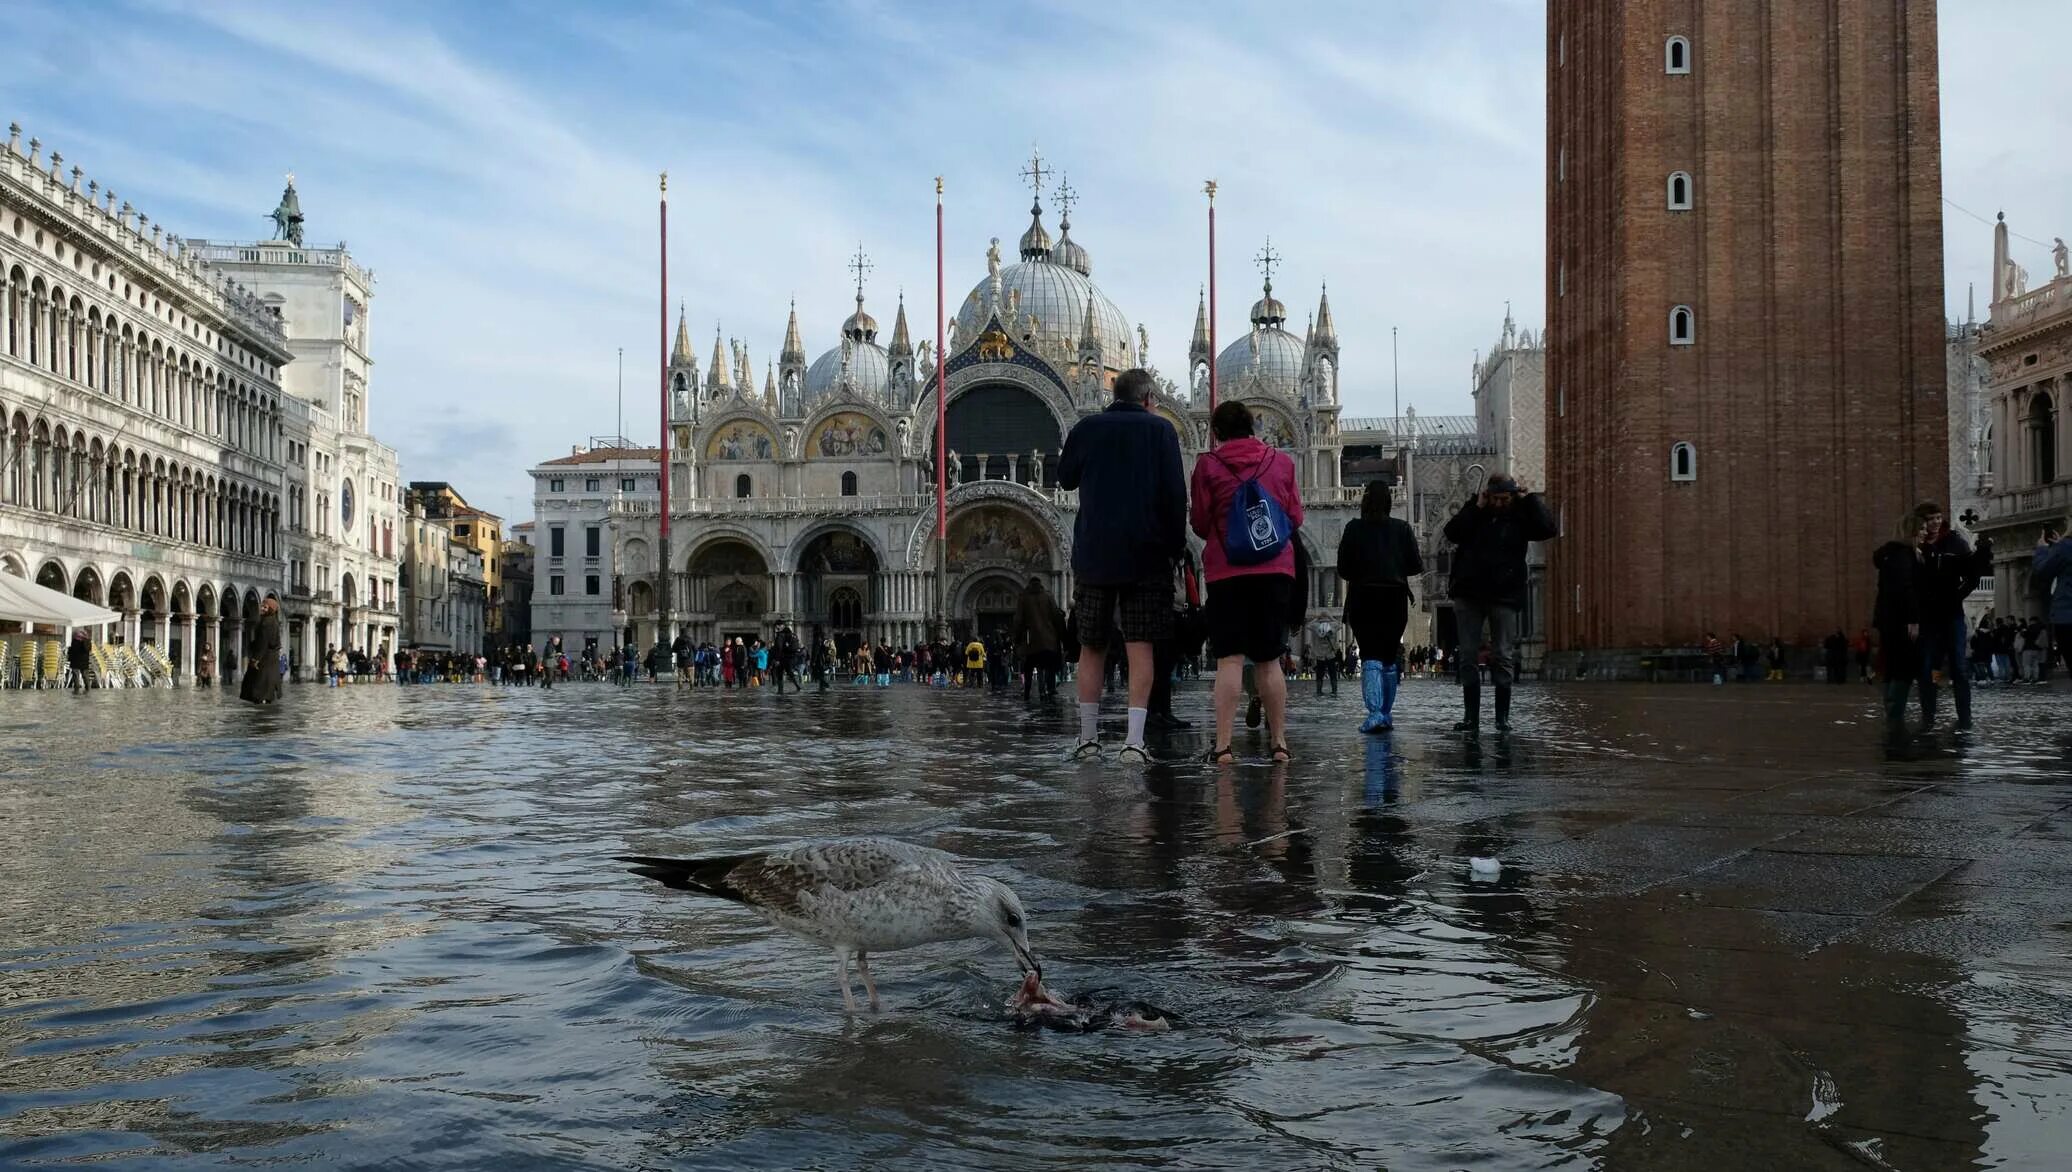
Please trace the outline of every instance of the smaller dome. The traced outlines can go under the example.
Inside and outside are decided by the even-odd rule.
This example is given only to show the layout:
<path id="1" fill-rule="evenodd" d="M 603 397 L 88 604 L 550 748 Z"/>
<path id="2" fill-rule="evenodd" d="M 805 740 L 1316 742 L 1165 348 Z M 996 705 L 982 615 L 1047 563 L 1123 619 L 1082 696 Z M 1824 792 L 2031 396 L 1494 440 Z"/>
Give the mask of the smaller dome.
<path id="1" fill-rule="evenodd" d="M 882 397 L 890 383 L 890 364 L 887 352 L 872 341 L 851 339 L 850 380 L 859 396 Z M 842 347 L 837 346 L 821 354 L 809 367 L 805 377 L 804 395 L 807 406 L 838 392 L 842 366 Z"/>
<path id="2" fill-rule="evenodd" d="M 1284 304 L 1272 296 L 1272 284 L 1268 281 L 1264 284 L 1263 297 L 1254 303 L 1249 314 L 1249 320 L 1256 326 L 1280 326 L 1287 320 L 1288 314 Z"/>
<path id="3" fill-rule="evenodd" d="M 1299 395 L 1304 367 L 1305 347 L 1303 341 L 1277 325 L 1260 327 L 1238 337 L 1226 347 L 1215 363 L 1218 381 L 1228 394 L 1254 386 L 1259 390 L 1292 397 Z"/>
<path id="4" fill-rule="evenodd" d="M 860 342 L 873 342 L 877 331 L 877 322 L 863 309 L 863 295 L 859 292 L 856 298 L 856 311 L 845 320 L 842 326 L 842 335 Z"/>
<path id="5" fill-rule="evenodd" d="M 1061 233 L 1050 256 L 1053 262 L 1069 268 L 1085 276 L 1091 276 L 1091 264 L 1090 255 L 1084 247 L 1070 237 L 1069 219 L 1061 223 Z"/>
<path id="6" fill-rule="evenodd" d="M 1019 245 L 1020 254 L 1023 260 L 1050 259 L 1052 251 L 1051 239 L 1041 223 L 1041 204 L 1031 204 L 1032 223 L 1022 236 Z"/>

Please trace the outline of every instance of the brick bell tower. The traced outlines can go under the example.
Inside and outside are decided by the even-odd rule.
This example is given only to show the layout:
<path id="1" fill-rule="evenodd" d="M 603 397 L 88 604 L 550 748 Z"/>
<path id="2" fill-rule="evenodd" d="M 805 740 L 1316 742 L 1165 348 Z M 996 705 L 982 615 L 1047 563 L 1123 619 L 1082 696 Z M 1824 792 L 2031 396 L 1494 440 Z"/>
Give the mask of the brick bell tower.
<path id="1" fill-rule="evenodd" d="M 1548 629 L 1551 668 L 1573 667 L 1577 652 L 1644 651 L 1695 645 L 1708 631 L 1812 647 L 1829 632 L 1868 624 L 1875 586 L 1868 559 L 1910 506 L 1948 493 L 1935 0 L 1619 0 L 1600 4 L 1549 0 L 1547 43 L 1547 490 L 1564 532 L 1549 548 Z"/>

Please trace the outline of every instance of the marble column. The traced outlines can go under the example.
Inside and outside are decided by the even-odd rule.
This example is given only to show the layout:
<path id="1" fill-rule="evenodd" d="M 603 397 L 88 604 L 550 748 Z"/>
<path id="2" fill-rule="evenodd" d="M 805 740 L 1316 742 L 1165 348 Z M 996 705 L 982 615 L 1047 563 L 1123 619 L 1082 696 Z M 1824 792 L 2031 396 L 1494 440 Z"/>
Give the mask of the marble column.
<path id="1" fill-rule="evenodd" d="M 184 629 L 179 659 L 176 668 L 176 676 L 191 682 L 195 679 L 196 643 L 198 628 L 197 616 L 191 614 L 179 615 L 179 620 Z"/>

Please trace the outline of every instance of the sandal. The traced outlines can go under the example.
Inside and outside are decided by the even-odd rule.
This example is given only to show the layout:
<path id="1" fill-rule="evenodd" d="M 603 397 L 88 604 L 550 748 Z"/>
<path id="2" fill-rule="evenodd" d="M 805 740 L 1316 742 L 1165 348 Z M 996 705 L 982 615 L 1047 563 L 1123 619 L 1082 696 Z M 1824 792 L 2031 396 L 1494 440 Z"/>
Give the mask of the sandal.
<path id="1" fill-rule="evenodd" d="M 1278 743 L 1272 746 L 1271 753 L 1275 764 L 1285 764 L 1292 761 L 1292 755 L 1285 743 Z"/>
<path id="2" fill-rule="evenodd" d="M 1211 749 L 1208 755 L 1208 762 L 1215 765 L 1233 765 L 1237 762 L 1232 746 L 1226 745 Z"/>

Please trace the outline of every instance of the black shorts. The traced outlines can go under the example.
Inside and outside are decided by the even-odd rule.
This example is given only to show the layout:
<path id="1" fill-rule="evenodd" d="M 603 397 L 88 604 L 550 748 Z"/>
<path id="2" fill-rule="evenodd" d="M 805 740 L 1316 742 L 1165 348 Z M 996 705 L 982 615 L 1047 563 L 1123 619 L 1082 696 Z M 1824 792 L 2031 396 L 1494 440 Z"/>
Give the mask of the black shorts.
<path id="1" fill-rule="evenodd" d="M 1119 629 L 1125 642 L 1156 642 L 1170 637 L 1174 591 L 1170 574 L 1156 580 L 1117 585 L 1075 584 L 1074 605 L 1078 640 L 1082 648 L 1106 649 L 1111 629 Z"/>
<path id="2" fill-rule="evenodd" d="M 1283 574 L 1245 574 L 1210 582 L 1206 608 L 1211 656 L 1218 659 L 1240 655 L 1257 664 L 1279 659 L 1287 649 L 1288 627 L 1286 619 L 1294 586 L 1294 577 Z"/>

